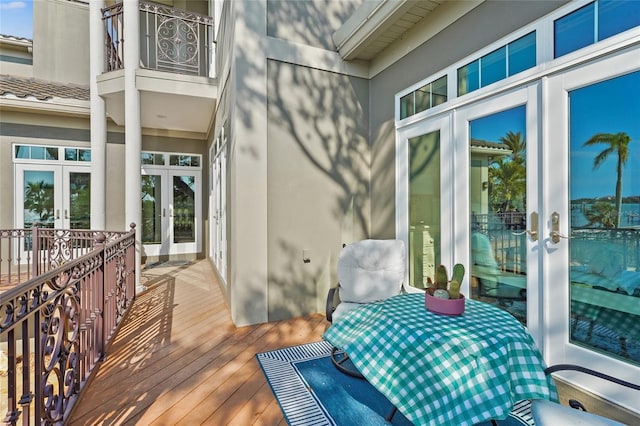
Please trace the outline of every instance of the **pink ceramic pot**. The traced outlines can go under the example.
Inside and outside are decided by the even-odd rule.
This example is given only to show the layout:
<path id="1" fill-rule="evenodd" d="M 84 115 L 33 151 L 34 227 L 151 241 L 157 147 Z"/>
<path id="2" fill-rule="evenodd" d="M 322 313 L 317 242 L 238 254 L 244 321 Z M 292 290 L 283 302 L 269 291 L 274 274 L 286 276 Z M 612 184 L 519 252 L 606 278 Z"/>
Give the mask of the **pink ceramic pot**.
<path id="1" fill-rule="evenodd" d="M 460 315 L 464 312 L 465 306 L 465 297 L 461 293 L 461 298 L 455 299 L 445 299 L 437 298 L 432 296 L 427 292 L 425 292 L 425 305 L 426 309 L 430 311 L 438 314 L 449 315 Z"/>

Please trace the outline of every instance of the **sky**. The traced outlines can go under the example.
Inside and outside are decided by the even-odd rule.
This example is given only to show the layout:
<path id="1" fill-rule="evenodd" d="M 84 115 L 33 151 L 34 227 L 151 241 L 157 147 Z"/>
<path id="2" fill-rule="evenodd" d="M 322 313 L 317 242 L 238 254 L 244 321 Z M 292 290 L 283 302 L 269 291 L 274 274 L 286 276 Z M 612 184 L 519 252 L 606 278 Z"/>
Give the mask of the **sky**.
<path id="1" fill-rule="evenodd" d="M 617 154 L 610 155 L 597 169 L 593 168 L 593 158 L 608 146 L 599 144 L 584 148 L 583 143 L 598 133 L 614 133 L 625 132 L 630 136 L 629 157 L 623 171 L 623 196 L 640 195 L 640 72 L 635 72 L 569 92 L 570 113 L 570 149 L 571 199 L 607 197 L 615 195 Z M 525 110 L 520 107 L 473 121 L 471 125 L 472 137 L 479 139 L 495 142 L 509 130 L 514 132 L 521 131 L 525 136 Z"/>
<path id="2" fill-rule="evenodd" d="M 629 157 L 623 171 L 623 196 L 640 195 L 640 70 L 629 74 L 569 92 L 571 157 L 571 199 L 610 196 L 615 195 L 617 155 L 610 155 L 597 170 L 593 168 L 593 158 L 608 146 L 600 143 L 590 147 L 583 147 L 583 143 L 598 133 L 614 133 L 624 132 L 632 138 L 629 147 Z"/>
<path id="3" fill-rule="evenodd" d="M 33 1 L 39 0 L 0 0 L 0 34 L 32 39 L 33 35 Z"/>

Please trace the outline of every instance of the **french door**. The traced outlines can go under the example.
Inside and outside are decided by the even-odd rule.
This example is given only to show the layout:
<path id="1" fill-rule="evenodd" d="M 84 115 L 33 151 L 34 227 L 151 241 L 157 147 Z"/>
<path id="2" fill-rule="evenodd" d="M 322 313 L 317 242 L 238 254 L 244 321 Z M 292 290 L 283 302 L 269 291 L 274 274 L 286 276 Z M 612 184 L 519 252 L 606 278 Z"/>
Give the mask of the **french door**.
<path id="1" fill-rule="evenodd" d="M 541 149 L 538 109 L 541 86 L 537 83 L 483 100 L 456 111 L 455 136 L 456 162 L 454 181 L 455 228 L 467 244 L 456 244 L 454 258 L 468 266 L 468 294 L 472 297 L 495 305 L 509 312 L 527 326 L 538 342 L 542 342 L 540 315 L 541 304 L 538 272 L 542 259 L 540 228 L 540 194 L 544 193 L 538 154 Z"/>
<path id="2" fill-rule="evenodd" d="M 433 276 L 435 265 L 442 264 L 451 266 L 456 263 L 467 265 L 467 277 L 463 283 L 463 292 L 469 297 L 483 300 L 507 310 L 528 326 L 541 339 L 538 312 L 540 308 L 537 275 L 540 251 L 534 230 L 539 227 L 538 198 L 540 181 L 537 181 L 539 141 L 537 118 L 539 91 L 538 84 L 527 87 L 442 114 L 401 130 L 398 135 L 397 155 L 401 162 L 398 168 L 397 235 L 407 243 L 409 256 L 409 281 L 413 286 L 422 288 L 426 279 Z"/>
<path id="3" fill-rule="evenodd" d="M 20 228 L 31 228 L 36 222 L 40 227 L 70 229 L 90 229 L 90 204 L 91 176 L 90 167 L 73 165 L 29 164 L 16 164 L 15 168 L 16 196 L 16 225 Z"/>
<path id="4" fill-rule="evenodd" d="M 396 168 L 397 172 L 396 180 L 397 184 L 396 235 L 405 242 L 408 252 L 409 265 L 407 279 L 410 285 L 419 288 L 425 288 L 427 278 L 434 279 L 435 267 L 440 264 L 450 264 L 452 257 L 452 241 L 449 237 L 452 233 L 452 216 L 443 213 L 452 202 L 451 191 L 447 188 L 449 176 L 446 171 L 451 169 L 452 138 L 450 125 L 451 119 L 449 114 L 441 116 L 400 131 L 398 135 L 397 156 L 402 165 Z"/>
<path id="5" fill-rule="evenodd" d="M 550 183 L 543 197 L 548 217 L 548 245 L 543 278 L 545 301 L 544 320 L 549 329 L 545 336 L 545 357 L 553 364 L 567 362 L 590 366 L 618 377 L 626 378 L 640 367 L 640 120 L 640 66 L 637 49 L 615 53 L 606 58 L 551 77 L 544 84 L 543 92 L 547 94 L 545 161 L 548 165 L 543 179 Z M 605 395 L 618 395 L 621 403 L 637 407 L 637 399 L 632 395 L 621 394 L 614 386 L 599 381 L 596 388 Z"/>
<path id="6" fill-rule="evenodd" d="M 227 240 L 226 231 L 227 222 L 226 189 L 226 146 L 224 141 L 221 146 L 218 145 L 219 139 L 212 149 L 212 153 L 210 167 L 210 181 L 212 186 L 210 196 L 211 227 L 210 232 L 210 247 L 211 257 L 225 285 L 226 285 Z M 217 152 L 213 152 L 213 148 L 217 148 Z"/>
<path id="7" fill-rule="evenodd" d="M 201 218 L 200 171 L 170 169 L 159 167 L 147 166 L 142 169 L 142 228 L 141 235 L 144 253 L 149 256 L 157 256 L 200 252 L 200 240 Z"/>
<path id="8" fill-rule="evenodd" d="M 487 94 L 399 128 L 397 135 L 397 235 L 409 244 L 409 275 L 412 279 L 427 272 L 428 249 L 435 253 L 435 264 L 463 263 L 468 268 L 462 291 L 469 297 L 491 303 L 510 312 L 528 328 L 549 364 L 568 363 L 593 366 L 601 371 L 623 378 L 640 366 L 640 145 L 640 65 L 636 48 L 536 78 L 501 93 Z M 570 377 L 570 381 L 605 395 L 616 395 L 616 401 L 632 407 L 634 403 L 632 396 L 620 394 L 615 388 L 587 377 Z M 440 249 L 425 244 L 424 229 L 435 230 L 439 224 L 441 232 L 429 236 Z M 440 218 L 429 210 L 440 208 Z M 439 183 L 433 178 L 439 165 Z M 437 186 L 441 194 L 431 194 Z"/>

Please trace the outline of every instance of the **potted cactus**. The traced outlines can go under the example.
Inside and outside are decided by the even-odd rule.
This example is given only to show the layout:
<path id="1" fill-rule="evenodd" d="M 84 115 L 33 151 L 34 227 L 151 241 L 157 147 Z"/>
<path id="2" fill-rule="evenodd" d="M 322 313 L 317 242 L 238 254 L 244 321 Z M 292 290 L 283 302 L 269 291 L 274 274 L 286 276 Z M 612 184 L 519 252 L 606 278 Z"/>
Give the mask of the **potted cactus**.
<path id="1" fill-rule="evenodd" d="M 450 280 L 445 265 L 440 265 L 436 268 L 435 279 L 435 283 L 428 277 L 425 295 L 425 305 L 428 310 L 436 313 L 448 315 L 460 315 L 464 312 L 465 302 L 464 295 L 460 293 L 460 287 L 465 273 L 465 269 L 463 265 L 458 263 L 454 265 L 452 278 Z"/>

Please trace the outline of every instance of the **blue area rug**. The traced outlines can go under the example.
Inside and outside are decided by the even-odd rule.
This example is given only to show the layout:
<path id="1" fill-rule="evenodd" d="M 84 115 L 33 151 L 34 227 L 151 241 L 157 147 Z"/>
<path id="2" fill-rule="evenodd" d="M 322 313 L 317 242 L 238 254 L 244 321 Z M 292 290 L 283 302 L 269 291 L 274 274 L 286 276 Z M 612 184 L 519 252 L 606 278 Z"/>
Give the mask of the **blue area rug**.
<path id="1" fill-rule="evenodd" d="M 399 411 L 394 415 L 391 423 L 385 422 L 385 417 L 392 412 L 393 406 L 387 399 L 365 380 L 357 379 L 339 372 L 332 364 L 330 358 L 331 345 L 323 341 L 257 354 L 256 356 L 288 423 L 293 426 L 304 425 L 412 425 Z M 506 420 L 496 421 L 499 426 L 533 426 L 529 402 L 520 402 Z M 479 426 L 490 426 L 491 422 L 483 422 Z"/>

